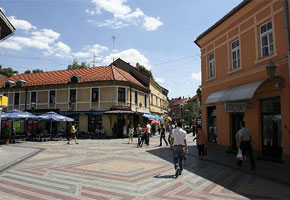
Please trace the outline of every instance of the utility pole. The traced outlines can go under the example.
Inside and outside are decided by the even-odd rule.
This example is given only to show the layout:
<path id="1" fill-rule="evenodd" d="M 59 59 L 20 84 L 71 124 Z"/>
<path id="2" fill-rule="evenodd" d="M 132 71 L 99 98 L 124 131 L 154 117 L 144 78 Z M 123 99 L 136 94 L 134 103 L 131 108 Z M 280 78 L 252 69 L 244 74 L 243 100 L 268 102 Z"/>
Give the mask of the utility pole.
<path id="1" fill-rule="evenodd" d="M 113 51 L 112 49 L 113 53 L 113 63 L 115 60 L 114 55 L 115 51 L 114 48 L 115 50 L 114 42 L 115 44 L 116 36 L 112 36 L 113 46 Z"/>
<path id="2" fill-rule="evenodd" d="M 96 56 L 94 52 L 93 58 L 93 62 L 92 60 L 93 64 L 93 67 L 95 67 L 96 59 L 95 61 Z"/>

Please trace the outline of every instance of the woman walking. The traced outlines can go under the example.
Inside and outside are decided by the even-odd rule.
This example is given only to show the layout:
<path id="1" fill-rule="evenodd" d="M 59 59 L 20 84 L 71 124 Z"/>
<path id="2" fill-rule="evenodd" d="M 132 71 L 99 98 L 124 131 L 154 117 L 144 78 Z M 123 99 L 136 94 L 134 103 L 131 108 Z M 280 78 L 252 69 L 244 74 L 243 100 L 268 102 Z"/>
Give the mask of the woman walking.
<path id="1" fill-rule="evenodd" d="M 158 146 L 162 146 L 162 138 L 165 142 L 167 147 L 168 145 L 168 144 L 165 138 L 165 129 L 163 124 L 161 124 L 160 131 L 160 145 Z"/>
<path id="2" fill-rule="evenodd" d="M 130 125 L 129 132 L 129 140 L 128 144 L 132 144 L 133 140 L 134 129 L 133 125 Z"/>
<path id="3" fill-rule="evenodd" d="M 198 151 L 199 159 L 202 160 L 203 158 L 204 155 L 205 157 L 205 152 L 204 150 L 206 146 L 206 138 L 205 134 L 202 130 L 201 126 L 198 126 L 197 129 L 198 131 L 196 139 L 197 139 L 197 143 Z"/>

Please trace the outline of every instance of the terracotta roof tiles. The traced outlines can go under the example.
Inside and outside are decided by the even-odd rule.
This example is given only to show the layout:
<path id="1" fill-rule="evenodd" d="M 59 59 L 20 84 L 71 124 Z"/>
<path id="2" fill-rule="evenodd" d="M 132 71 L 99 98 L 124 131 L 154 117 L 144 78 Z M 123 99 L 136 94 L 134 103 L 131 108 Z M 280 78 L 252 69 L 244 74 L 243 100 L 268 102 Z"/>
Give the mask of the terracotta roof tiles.
<path id="1" fill-rule="evenodd" d="M 10 77 L 0 82 L 0 87 L 3 87 L 6 81 L 10 80 L 11 81 L 25 80 L 27 82 L 22 85 L 23 87 L 28 86 L 54 85 L 57 84 L 67 84 L 72 76 L 75 75 L 82 77 L 79 81 L 79 83 L 99 81 L 120 81 L 131 82 L 137 85 L 146 88 L 142 84 L 131 75 L 121 69 L 117 68 L 114 66 L 103 66 L 101 67 L 96 67 L 79 69 L 71 70 L 62 70 L 58 71 L 44 72 L 28 74 L 21 74 Z"/>

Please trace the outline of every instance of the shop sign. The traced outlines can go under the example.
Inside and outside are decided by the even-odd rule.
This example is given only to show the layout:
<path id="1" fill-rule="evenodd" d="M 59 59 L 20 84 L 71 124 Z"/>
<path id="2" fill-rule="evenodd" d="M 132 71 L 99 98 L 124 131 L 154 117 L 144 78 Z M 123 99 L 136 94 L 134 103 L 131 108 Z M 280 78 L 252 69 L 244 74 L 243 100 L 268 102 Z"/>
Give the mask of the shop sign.
<path id="1" fill-rule="evenodd" d="M 245 112 L 246 110 L 246 103 L 244 102 L 236 102 L 234 103 L 225 103 L 225 108 L 226 112 L 232 112 L 230 113 L 241 112 Z"/>

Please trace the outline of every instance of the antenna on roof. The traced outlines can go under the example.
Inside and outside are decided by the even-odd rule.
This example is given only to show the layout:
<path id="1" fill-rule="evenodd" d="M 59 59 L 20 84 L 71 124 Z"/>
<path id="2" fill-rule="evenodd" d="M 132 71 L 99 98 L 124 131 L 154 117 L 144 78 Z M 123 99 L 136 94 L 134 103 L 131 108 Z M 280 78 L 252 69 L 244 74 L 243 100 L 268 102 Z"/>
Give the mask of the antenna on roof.
<path id="1" fill-rule="evenodd" d="M 94 52 L 93 58 L 93 62 L 92 60 L 93 64 L 93 67 L 95 67 L 96 59 L 95 61 L 96 56 Z"/>
<path id="2" fill-rule="evenodd" d="M 114 57 L 115 49 L 115 48 L 114 44 L 116 39 L 116 36 L 112 36 L 113 46 L 113 63 L 115 59 Z"/>

